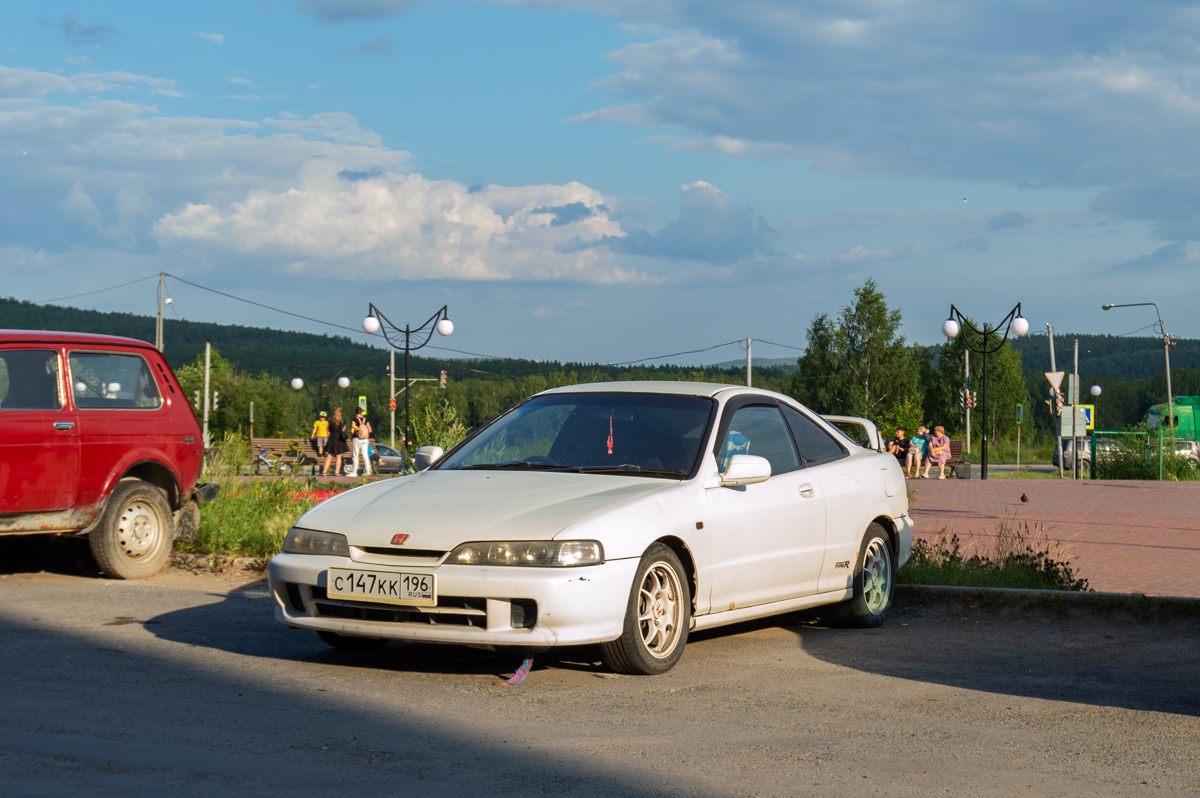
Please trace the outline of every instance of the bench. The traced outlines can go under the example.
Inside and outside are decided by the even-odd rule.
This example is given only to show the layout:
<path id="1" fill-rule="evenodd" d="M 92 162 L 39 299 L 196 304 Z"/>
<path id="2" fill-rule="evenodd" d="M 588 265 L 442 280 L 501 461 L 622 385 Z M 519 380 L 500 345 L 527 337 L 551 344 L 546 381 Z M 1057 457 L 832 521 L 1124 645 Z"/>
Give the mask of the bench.
<path id="1" fill-rule="evenodd" d="M 945 466 L 953 473 L 955 478 L 970 478 L 971 464 L 962 462 L 962 454 L 965 442 L 961 439 L 950 439 L 950 457 Z"/>
<path id="2" fill-rule="evenodd" d="M 255 474 L 259 474 L 264 466 L 260 455 L 265 453 L 266 458 L 298 471 L 305 466 L 311 464 L 313 474 L 317 473 L 319 464 L 310 439 L 251 438 L 250 445 Z"/>

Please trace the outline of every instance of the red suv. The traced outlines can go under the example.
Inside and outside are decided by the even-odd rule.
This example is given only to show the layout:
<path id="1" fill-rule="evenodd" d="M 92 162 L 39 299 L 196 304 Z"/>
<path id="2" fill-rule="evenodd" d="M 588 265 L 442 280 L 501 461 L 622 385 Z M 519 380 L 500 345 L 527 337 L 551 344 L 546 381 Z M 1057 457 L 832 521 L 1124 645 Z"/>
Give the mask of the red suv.
<path id="1" fill-rule="evenodd" d="M 198 505 L 217 497 L 217 486 L 199 483 L 204 453 L 201 429 L 174 375 L 158 350 L 146 342 L 116 337 L 76 333 L 0 330 L 0 535 L 43 533 L 86 535 L 97 564 L 108 574 L 122 578 L 147 577 L 159 571 L 168 559 L 174 539 L 195 539 L 199 518 Z"/>

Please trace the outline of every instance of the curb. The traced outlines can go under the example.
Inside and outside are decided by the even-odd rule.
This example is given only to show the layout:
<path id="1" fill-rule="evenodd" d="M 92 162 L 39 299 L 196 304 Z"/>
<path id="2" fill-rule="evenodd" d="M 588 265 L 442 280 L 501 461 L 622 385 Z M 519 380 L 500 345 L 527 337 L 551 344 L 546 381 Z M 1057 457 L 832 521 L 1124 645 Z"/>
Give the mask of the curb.
<path id="1" fill-rule="evenodd" d="M 1154 596 L 1138 593 L 1092 592 L 961 586 L 906 584 L 901 583 L 896 585 L 896 590 L 911 594 L 924 594 L 931 598 L 940 597 L 956 597 L 969 598 L 986 595 L 1000 597 L 1062 601 L 1079 604 L 1095 604 L 1098 600 L 1106 603 L 1114 600 L 1136 602 L 1149 601 L 1193 605 L 1200 610 L 1200 597 Z"/>

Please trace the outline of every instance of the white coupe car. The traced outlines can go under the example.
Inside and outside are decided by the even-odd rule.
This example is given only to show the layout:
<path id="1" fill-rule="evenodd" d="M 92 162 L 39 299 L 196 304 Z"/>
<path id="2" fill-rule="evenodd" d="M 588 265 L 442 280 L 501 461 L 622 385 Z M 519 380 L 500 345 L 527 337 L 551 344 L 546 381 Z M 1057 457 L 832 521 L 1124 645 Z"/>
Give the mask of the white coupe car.
<path id="1" fill-rule="evenodd" d="M 533 651 L 564 645 L 600 644 L 606 664 L 621 673 L 664 673 L 679 661 L 690 631 L 833 603 L 837 619 L 851 626 L 878 626 L 890 610 L 895 572 L 910 555 L 913 534 L 904 479 L 897 458 L 859 447 L 819 416 L 781 394 L 739 386 L 677 382 L 621 382 L 564 387 L 538 394 L 501 415 L 449 451 L 419 450 L 417 460 L 436 461 L 418 474 L 363 486 L 321 503 L 298 520 L 269 569 L 276 619 L 287 626 L 315 630 L 332 647 L 370 648 L 394 639 L 456 644 L 529 647 Z"/>

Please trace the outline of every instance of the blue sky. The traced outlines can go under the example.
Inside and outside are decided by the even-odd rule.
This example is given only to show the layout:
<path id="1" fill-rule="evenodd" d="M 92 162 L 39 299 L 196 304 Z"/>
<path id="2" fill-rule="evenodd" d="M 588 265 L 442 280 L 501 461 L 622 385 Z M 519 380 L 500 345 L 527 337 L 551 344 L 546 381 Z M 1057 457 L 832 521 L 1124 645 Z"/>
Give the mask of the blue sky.
<path id="1" fill-rule="evenodd" d="M 449 346 L 496 355 L 614 362 L 703 347 L 748 336 L 800 346 L 813 316 L 848 304 L 853 288 L 872 277 L 902 314 L 908 339 L 933 344 L 951 303 L 979 320 L 1000 319 L 1019 300 L 1035 329 L 1049 322 L 1061 331 L 1126 333 L 1153 321 L 1152 308 L 1101 313 L 1103 302 L 1156 301 L 1174 335 L 1199 338 L 1200 140 L 1200 9 L 1180 3 L 847 1 L 529 0 L 442 3 L 419 0 L 262 0 L 256 3 L 29 2 L 8 13 L 0 42 L 0 294 L 37 301 L 91 291 L 164 271 L 241 296 L 356 328 L 371 301 L 395 321 L 421 322 L 445 302 L 457 327 Z M 173 313 L 182 318 L 330 331 L 173 283 Z M 83 307 L 153 313 L 155 285 L 150 281 L 63 302 Z M 690 359 L 711 362 L 738 357 L 728 348 Z M 777 358 L 795 353 L 763 344 L 754 354 Z"/>

